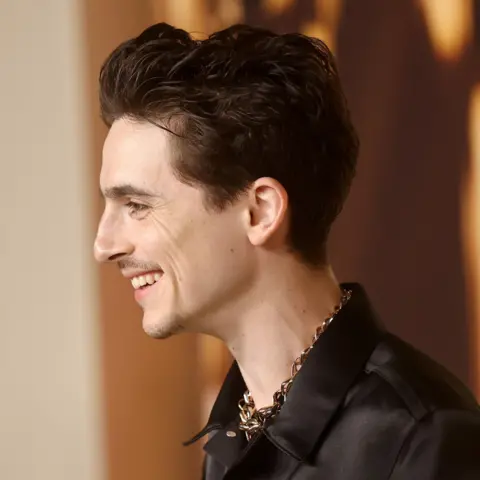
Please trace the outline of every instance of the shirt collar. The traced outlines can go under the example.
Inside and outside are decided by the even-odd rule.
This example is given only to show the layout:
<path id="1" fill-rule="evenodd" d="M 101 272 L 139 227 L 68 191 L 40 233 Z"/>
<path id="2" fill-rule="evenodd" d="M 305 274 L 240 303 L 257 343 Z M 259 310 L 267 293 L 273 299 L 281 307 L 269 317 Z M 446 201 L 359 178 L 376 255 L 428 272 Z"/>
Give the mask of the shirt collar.
<path id="1" fill-rule="evenodd" d="M 300 460 L 305 458 L 312 450 L 316 442 L 341 405 L 344 398 L 383 335 L 383 329 L 379 324 L 365 292 L 359 284 L 349 283 L 341 286 L 352 291 L 351 298 L 324 333 L 320 336 L 295 379 L 289 392 L 287 400 L 278 414 L 263 432 L 277 447 Z M 191 444 L 212 430 L 224 428 L 238 416 L 238 402 L 245 392 L 246 387 L 237 363 L 234 362 L 227 375 L 212 410 L 206 427 L 184 445 Z"/>

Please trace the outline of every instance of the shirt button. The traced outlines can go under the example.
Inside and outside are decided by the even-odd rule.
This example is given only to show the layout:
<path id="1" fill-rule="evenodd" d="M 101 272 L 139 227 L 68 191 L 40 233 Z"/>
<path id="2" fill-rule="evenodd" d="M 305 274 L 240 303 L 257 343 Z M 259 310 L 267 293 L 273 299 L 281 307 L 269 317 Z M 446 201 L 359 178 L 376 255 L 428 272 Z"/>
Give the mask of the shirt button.
<path id="1" fill-rule="evenodd" d="M 234 436 L 235 438 L 237 434 L 235 433 L 237 432 L 231 431 L 227 431 L 226 434 L 227 436 L 233 438 Z"/>

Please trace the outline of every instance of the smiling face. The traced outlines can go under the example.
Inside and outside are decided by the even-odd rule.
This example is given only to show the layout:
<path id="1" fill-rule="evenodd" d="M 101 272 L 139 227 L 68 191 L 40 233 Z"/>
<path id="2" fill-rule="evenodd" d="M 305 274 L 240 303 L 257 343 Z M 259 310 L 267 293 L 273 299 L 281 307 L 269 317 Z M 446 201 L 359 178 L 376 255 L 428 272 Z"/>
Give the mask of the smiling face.
<path id="1" fill-rule="evenodd" d="M 136 300 L 144 310 L 143 327 L 147 334 L 157 338 L 165 338 L 182 330 L 210 332 L 228 308 L 251 284 L 255 261 L 252 245 L 246 230 L 246 209 L 242 200 L 220 212 L 212 212 L 204 207 L 204 194 L 201 189 L 184 184 L 177 179 L 172 168 L 174 151 L 167 132 L 149 123 L 130 121 L 122 118 L 114 122 L 105 141 L 100 179 L 100 186 L 105 199 L 105 209 L 99 224 L 95 245 L 95 254 L 98 261 L 118 263 L 123 275 L 131 280 Z"/>

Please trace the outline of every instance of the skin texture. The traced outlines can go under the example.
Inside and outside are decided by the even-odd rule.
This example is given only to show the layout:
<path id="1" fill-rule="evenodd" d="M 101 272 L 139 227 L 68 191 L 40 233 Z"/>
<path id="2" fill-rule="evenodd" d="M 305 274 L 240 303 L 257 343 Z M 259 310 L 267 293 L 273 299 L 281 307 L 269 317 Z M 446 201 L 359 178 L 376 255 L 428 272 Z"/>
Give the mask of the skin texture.
<path id="1" fill-rule="evenodd" d="M 291 364 L 301 351 L 310 344 L 315 329 L 330 313 L 339 301 L 341 291 L 329 265 L 314 270 L 304 265 L 286 245 L 289 223 L 288 194 L 278 182 L 271 178 L 259 178 L 234 204 L 219 212 L 205 208 L 203 189 L 181 183 L 174 170 L 175 149 L 167 132 L 153 124 L 120 118 L 112 125 L 104 145 L 100 187 L 105 199 L 105 209 L 99 224 L 94 250 L 97 261 L 117 263 L 126 278 L 146 272 L 161 272 L 162 276 L 138 301 L 143 310 L 143 329 L 153 338 L 165 338 L 183 331 L 205 333 L 222 339 L 235 357 L 258 408 L 271 403 L 272 395 L 290 374 Z"/>

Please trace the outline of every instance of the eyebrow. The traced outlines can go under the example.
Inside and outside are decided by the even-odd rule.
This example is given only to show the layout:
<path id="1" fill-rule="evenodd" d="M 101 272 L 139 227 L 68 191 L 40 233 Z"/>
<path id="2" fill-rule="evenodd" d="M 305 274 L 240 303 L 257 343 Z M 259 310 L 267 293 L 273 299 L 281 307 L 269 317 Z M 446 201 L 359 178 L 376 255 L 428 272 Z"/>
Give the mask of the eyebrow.
<path id="1" fill-rule="evenodd" d="M 104 191 L 100 190 L 100 194 L 105 198 L 114 199 L 120 199 L 131 196 L 146 198 L 158 198 L 162 195 L 128 184 L 122 184 L 124 185 L 113 186 L 108 188 Z"/>

